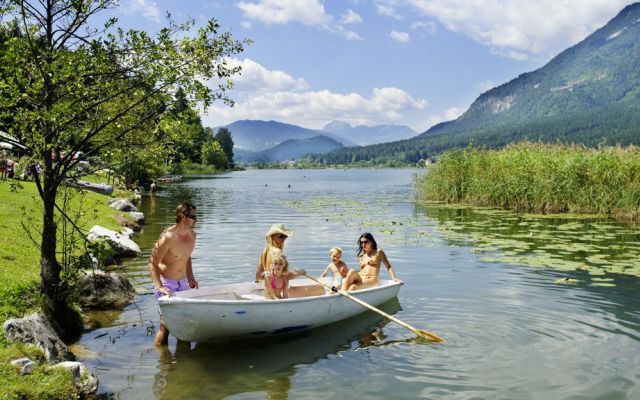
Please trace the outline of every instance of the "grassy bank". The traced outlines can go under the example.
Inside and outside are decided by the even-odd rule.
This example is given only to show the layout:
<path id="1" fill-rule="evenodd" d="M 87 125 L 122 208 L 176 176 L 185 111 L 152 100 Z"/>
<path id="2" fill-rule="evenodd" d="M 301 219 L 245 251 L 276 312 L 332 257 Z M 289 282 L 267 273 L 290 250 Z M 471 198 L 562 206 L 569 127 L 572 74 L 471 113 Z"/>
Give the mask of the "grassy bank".
<path id="1" fill-rule="evenodd" d="M 480 150 L 471 148 L 446 152 L 427 173 L 416 178 L 416 188 L 420 199 L 506 208 L 524 212 L 608 214 L 619 220 L 640 222 L 640 147 L 610 147 L 595 149 L 579 146 L 555 145 L 524 142 L 510 145 L 500 150 Z"/>
<path id="2" fill-rule="evenodd" d="M 0 181 L 0 261 L 0 323 L 11 317 L 19 317 L 38 310 L 40 305 L 39 288 L 39 240 L 42 223 L 41 202 L 34 182 Z M 47 368 L 39 351 L 31 347 L 19 344 L 9 343 L 0 334 L 0 399 L 18 398 L 37 399 L 43 398 L 54 399 L 76 398 L 70 373 L 62 370 L 51 370 Z M 115 230 L 119 229 L 113 216 L 119 212 L 108 207 L 106 196 L 90 192 L 82 197 L 77 190 L 69 190 L 67 198 L 69 214 L 78 218 L 77 223 L 80 228 L 87 230 L 96 224 Z M 28 357 L 40 363 L 31 375 L 20 376 L 17 369 L 9 364 L 11 360 L 21 357 Z M 62 194 L 59 199 L 60 205 L 65 201 Z M 59 218 L 58 225 L 61 229 L 63 225 Z"/>

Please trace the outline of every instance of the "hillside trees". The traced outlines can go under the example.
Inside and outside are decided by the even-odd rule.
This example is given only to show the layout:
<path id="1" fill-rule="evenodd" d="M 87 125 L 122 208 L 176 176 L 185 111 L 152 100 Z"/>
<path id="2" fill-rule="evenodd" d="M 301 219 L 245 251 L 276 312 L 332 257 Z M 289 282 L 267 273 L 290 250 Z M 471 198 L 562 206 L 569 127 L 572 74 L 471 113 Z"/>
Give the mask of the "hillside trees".
<path id="1" fill-rule="evenodd" d="M 61 211 L 56 202 L 58 191 L 70 172 L 80 160 L 72 156 L 81 151 L 89 157 L 102 155 L 107 151 L 125 153 L 142 149 L 151 144 L 171 140 L 160 124 L 167 111 L 175 106 L 175 94 L 178 89 L 183 90 L 188 101 L 199 102 L 205 107 L 217 100 L 231 103 L 226 93 L 230 85 L 226 79 L 238 72 L 240 68 L 231 68 L 223 61 L 224 57 L 242 52 L 244 42 L 234 40 L 229 33 L 218 33 L 219 26 L 213 19 L 193 34 L 194 20 L 179 25 L 169 19 L 168 25 L 153 36 L 143 31 L 116 29 L 117 20 L 110 19 L 103 30 L 93 30 L 87 20 L 116 5 L 116 0 L 0 0 L 0 8 L 3 12 L 2 25 L 12 23 L 19 27 L 20 35 L 13 35 L 5 40 L 0 57 L 0 120 L 5 125 L 0 128 L 17 139 L 18 144 L 25 146 L 31 170 L 43 204 L 42 217 L 40 273 L 45 312 L 52 320 L 61 322 L 70 310 L 67 303 L 68 291 L 61 277 L 61 266 L 57 259 L 57 227 L 54 216 L 56 210 Z M 216 81 L 213 89 L 202 82 L 211 79 Z M 41 176 L 35 172 L 39 164 Z"/>

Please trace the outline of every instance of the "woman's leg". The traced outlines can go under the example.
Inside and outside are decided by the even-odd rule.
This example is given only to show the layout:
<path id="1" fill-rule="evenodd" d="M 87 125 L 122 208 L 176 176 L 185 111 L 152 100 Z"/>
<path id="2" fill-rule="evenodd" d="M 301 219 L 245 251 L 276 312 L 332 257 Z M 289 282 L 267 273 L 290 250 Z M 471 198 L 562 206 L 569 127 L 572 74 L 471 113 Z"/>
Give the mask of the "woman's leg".
<path id="1" fill-rule="evenodd" d="M 350 290 L 354 290 L 359 285 L 357 284 L 362 283 L 362 280 L 358 272 L 352 269 L 347 273 L 346 279 L 345 277 L 343 281 L 341 290 L 346 291 Z"/>

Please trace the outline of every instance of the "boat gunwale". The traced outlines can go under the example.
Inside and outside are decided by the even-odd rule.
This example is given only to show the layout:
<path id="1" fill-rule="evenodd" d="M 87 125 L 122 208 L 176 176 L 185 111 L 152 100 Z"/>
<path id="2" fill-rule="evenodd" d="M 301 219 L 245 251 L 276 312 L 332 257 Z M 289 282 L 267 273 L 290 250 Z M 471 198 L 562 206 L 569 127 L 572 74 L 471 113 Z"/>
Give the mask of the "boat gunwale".
<path id="1" fill-rule="evenodd" d="M 331 294 L 326 293 L 321 295 L 298 297 L 282 299 L 250 299 L 246 298 L 240 299 L 203 299 L 184 297 L 180 296 L 180 292 L 175 295 L 170 297 L 164 296 L 157 299 L 159 305 L 197 304 L 213 304 L 226 305 L 249 304 L 273 304 L 292 303 L 314 301 L 320 299 L 329 299 L 336 295 L 341 296 L 339 293 Z M 388 279 L 383 279 L 378 282 L 383 283 L 372 287 L 348 292 L 349 294 L 354 295 L 364 294 L 384 289 L 402 285 L 402 283 Z"/>

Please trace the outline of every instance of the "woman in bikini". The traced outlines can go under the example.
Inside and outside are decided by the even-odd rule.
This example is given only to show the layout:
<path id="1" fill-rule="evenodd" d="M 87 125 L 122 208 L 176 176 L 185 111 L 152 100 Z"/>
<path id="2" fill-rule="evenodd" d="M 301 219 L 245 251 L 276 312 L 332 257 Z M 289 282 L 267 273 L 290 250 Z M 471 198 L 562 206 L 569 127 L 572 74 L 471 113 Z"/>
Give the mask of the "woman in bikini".
<path id="1" fill-rule="evenodd" d="M 378 281 L 381 262 L 385 265 L 392 279 L 401 283 L 405 283 L 398 278 L 393 268 L 389 262 L 386 255 L 382 249 L 378 249 L 376 241 L 370 233 L 363 233 L 358 240 L 358 250 L 357 254 L 361 270 L 359 272 L 352 269 L 348 272 L 347 277 L 343 280 L 342 287 L 343 291 L 349 291 L 374 286 Z"/>

